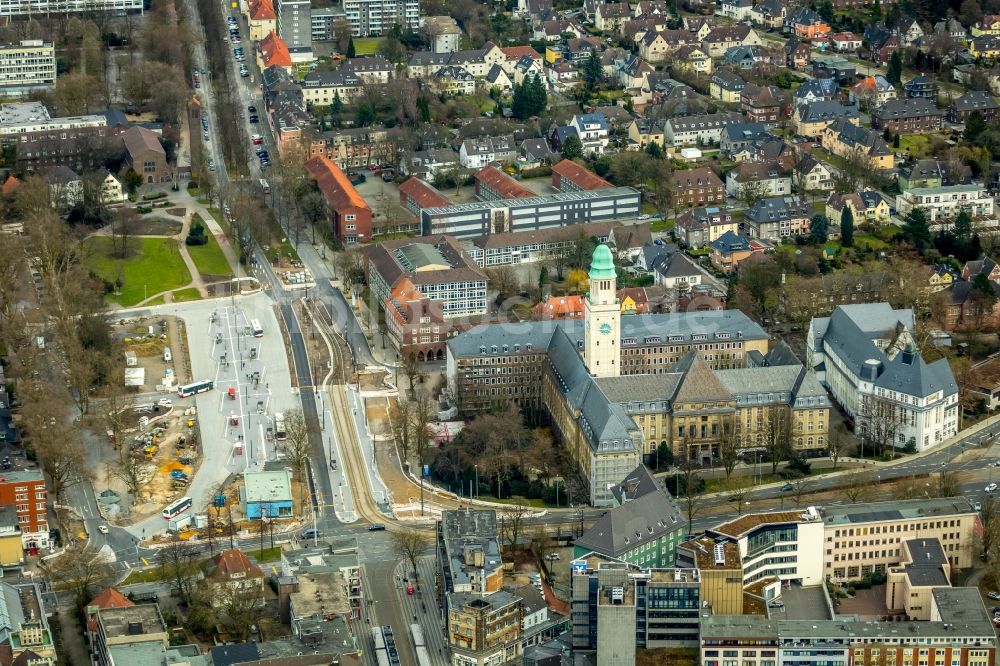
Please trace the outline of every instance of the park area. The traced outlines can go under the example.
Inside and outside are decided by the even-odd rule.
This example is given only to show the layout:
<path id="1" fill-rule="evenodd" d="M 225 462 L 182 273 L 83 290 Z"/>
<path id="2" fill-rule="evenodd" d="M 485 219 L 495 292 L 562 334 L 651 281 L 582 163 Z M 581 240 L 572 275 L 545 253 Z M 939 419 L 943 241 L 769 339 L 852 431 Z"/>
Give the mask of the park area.
<path id="1" fill-rule="evenodd" d="M 88 267 L 114 289 L 108 295 L 109 300 L 122 306 L 133 306 L 156 294 L 184 287 L 193 279 L 181 255 L 178 240 L 170 237 L 146 237 L 131 239 L 128 244 L 128 252 L 124 258 L 118 258 L 112 237 L 94 236 L 83 242 Z"/>
<path id="2" fill-rule="evenodd" d="M 86 239 L 82 245 L 84 260 L 90 270 L 105 283 L 106 297 L 109 302 L 124 307 L 193 301 L 213 295 L 215 285 L 229 282 L 233 271 L 218 237 L 198 212 L 187 218 L 188 208 L 176 207 L 161 212 L 165 217 L 142 217 L 126 237 L 113 226 Z"/>

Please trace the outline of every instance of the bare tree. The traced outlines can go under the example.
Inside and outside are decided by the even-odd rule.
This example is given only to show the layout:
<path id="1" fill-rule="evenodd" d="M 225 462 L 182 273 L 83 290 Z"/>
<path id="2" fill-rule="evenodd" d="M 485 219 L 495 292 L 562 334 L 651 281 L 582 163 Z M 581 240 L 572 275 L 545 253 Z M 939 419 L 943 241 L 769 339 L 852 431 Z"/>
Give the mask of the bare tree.
<path id="1" fill-rule="evenodd" d="M 58 557 L 47 562 L 41 562 L 40 566 L 56 590 L 67 591 L 73 594 L 76 607 L 81 608 L 92 599 L 96 594 L 114 582 L 115 574 L 109 557 L 99 552 L 97 548 L 83 542 L 78 542 L 71 545 Z"/>
<path id="2" fill-rule="evenodd" d="M 420 375 L 420 368 L 419 363 L 416 353 L 411 352 L 405 356 L 404 361 L 403 369 L 408 381 L 410 391 L 413 391 L 414 387 L 414 380 Z"/>
<path id="3" fill-rule="evenodd" d="M 740 445 L 739 437 L 735 432 L 732 422 L 728 420 L 723 425 L 723 431 L 718 443 L 719 451 L 719 457 L 724 469 L 727 479 L 731 477 L 732 473 L 739 461 Z"/>
<path id="4" fill-rule="evenodd" d="M 807 495 L 812 492 L 813 489 L 812 484 L 808 478 L 801 478 L 792 481 L 793 490 L 792 491 L 792 495 L 793 501 L 796 506 L 800 506 L 804 501 Z"/>
<path id="5" fill-rule="evenodd" d="M 692 532 L 694 518 L 702 508 L 700 497 L 703 492 L 703 480 L 690 455 L 691 442 L 685 438 L 681 443 L 678 457 L 675 463 L 679 470 L 679 479 L 680 487 L 675 489 L 684 509 L 688 524 L 688 533 Z"/>
<path id="6" fill-rule="evenodd" d="M 751 480 L 745 477 L 739 476 L 728 478 L 724 480 L 721 486 L 721 490 L 728 494 L 728 500 L 735 503 L 739 515 L 742 515 L 745 505 L 749 505 L 749 499 L 752 492 L 753 484 Z"/>
<path id="7" fill-rule="evenodd" d="M 282 453 L 295 467 L 300 481 L 305 479 L 305 466 L 310 457 L 311 451 L 310 437 L 311 429 L 307 422 L 301 409 L 297 408 L 284 413 L 286 436 L 284 441 L 279 442 L 279 448 Z"/>
<path id="8" fill-rule="evenodd" d="M 246 641 L 249 637 L 251 627 L 257 620 L 264 605 L 264 594 L 262 585 L 251 585 L 235 586 L 228 584 L 217 584 L 211 587 L 213 601 L 215 606 L 223 617 L 220 618 L 240 641 Z"/>
<path id="9" fill-rule="evenodd" d="M 412 572 L 412 577 L 414 581 L 418 580 L 417 560 L 427 549 L 431 541 L 428 534 L 414 529 L 405 529 L 394 531 L 391 538 L 393 550 L 398 557 L 406 559 L 410 565 Z"/>
<path id="10" fill-rule="evenodd" d="M 134 233 L 139 223 L 140 219 L 138 214 L 133 208 L 125 207 L 121 207 L 114 211 L 110 226 L 112 240 L 112 244 L 115 249 L 115 254 L 121 259 L 128 258 L 129 240 Z"/>
<path id="11" fill-rule="evenodd" d="M 980 535 L 981 555 L 988 556 L 992 553 L 994 547 L 1000 539 L 1000 505 L 994 495 L 985 492 L 980 499 L 980 518 L 982 525 L 982 531 Z"/>
<path id="12" fill-rule="evenodd" d="M 129 447 L 126 441 L 126 433 L 135 430 L 138 421 L 135 409 L 135 399 L 133 394 L 125 390 L 123 383 L 112 380 L 104 389 L 101 396 L 100 411 L 101 420 L 106 429 L 108 437 L 117 453 L 124 449 L 127 453 Z"/>
<path id="13" fill-rule="evenodd" d="M 849 436 L 845 429 L 841 426 L 836 426 L 830 430 L 828 438 L 828 450 L 833 462 L 833 468 L 836 469 L 839 461 L 839 458 L 847 452 L 850 443 Z"/>
<path id="14" fill-rule="evenodd" d="M 865 395 L 861 404 L 860 417 L 861 435 L 863 440 L 867 441 L 875 454 L 884 455 L 887 451 L 894 453 L 897 442 L 897 437 L 905 417 L 905 410 L 898 406 L 889 399 L 874 395 Z"/>
<path id="15" fill-rule="evenodd" d="M 522 505 L 516 504 L 508 507 L 503 510 L 500 516 L 503 536 L 512 550 L 516 550 L 519 540 L 522 535 L 525 521 L 529 513 L 529 508 Z"/>
<path id="16" fill-rule="evenodd" d="M 166 546 L 159 549 L 157 553 L 157 561 L 164 576 L 169 579 L 173 592 L 186 604 L 190 604 L 194 581 L 196 555 L 198 550 L 188 542 L 182 540 L 175 534 L 174 539 Z"/>
<path id="17" fill-rule="evenodd" d="M 845 498 L 852 504 L 862 501 L 868 501 L 873 495 L 873 483 L 875 480 L 874 476 L 869 472 L 863 472 L 849 476 L 848 483 L 842 489 Z"/>
<path id="18" fill-rule="evenodd" d="M 764 445 L 768 453 L 772 469 L 772 474 L 776 473 L 779 463 L 787 457 L 790 451 L 791 424 L 787 410 L 777 406 L 772 406 L 767 409 L 764 419 L 763 426 Z"/>

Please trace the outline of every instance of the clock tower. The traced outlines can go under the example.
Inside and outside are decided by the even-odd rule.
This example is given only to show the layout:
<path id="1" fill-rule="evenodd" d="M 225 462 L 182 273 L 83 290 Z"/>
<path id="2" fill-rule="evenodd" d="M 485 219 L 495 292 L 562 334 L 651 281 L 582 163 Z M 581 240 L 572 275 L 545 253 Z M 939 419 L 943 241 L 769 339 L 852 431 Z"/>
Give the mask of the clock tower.
<path id="1" fill-rule="evenodd" d="M 584 361 L 591 375 L 598 377 L 618 376 L 620 372 L 620 307 L 616 294 L 616 273 L 611 251 L 607 246 L 602 244 L 597 246 L 593 254 L 589 274 L 589 291 L 585 300 L 584 335 Z"/>

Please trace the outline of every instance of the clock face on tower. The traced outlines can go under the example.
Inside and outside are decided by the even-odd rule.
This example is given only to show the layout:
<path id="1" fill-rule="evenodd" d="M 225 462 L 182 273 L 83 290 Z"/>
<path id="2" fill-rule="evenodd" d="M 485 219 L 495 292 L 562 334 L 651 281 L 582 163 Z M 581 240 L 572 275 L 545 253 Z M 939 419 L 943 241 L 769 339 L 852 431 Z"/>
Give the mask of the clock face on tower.
<path id="1" fill-rule="evenodd" d="M 612 330 L 612 326 L 606 322 L 600 325 L 599 330 L 601 334 L 606 335 L 610 334 Z"/>

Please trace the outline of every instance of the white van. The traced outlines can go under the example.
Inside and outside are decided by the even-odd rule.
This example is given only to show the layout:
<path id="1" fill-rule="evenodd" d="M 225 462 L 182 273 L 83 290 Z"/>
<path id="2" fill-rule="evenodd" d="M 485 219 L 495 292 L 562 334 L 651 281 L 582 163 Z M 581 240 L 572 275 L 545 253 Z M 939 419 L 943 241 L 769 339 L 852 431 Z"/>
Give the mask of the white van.
<path id="1" fill-rule="evenodd" d="M 172 353 L 170 348 L 169 347 L 165 347 L 163 351 L 163 358 L 164 362 L 170 362 L 172 359 Z"/>

